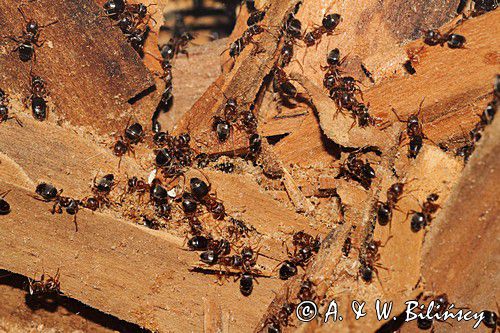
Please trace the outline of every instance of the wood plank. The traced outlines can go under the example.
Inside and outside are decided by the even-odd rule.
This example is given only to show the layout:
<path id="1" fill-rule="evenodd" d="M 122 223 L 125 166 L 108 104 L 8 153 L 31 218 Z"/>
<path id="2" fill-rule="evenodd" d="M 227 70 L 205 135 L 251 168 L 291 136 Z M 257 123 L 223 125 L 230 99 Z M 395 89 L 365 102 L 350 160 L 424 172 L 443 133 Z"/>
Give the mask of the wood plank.
<path id="1" fill-rule="evenodd" d="M 44 79 L 50 92 L 49 105 L 51 109 L 49 120 L 68 121 L 72 124 L 90 127 L 102 133 L 114 129 L 117 121 L 127 119 L 130 106 L 126 101 L 154 85 L 154 80 L 135 51 L 129 46 L 120 30 L 107 18 L 103 16 L 102 10 L 93 0 L 81 0 L 59 1 L 42 0 L 28 3 L 23 8 L 27 16 L 36 20 L 41 24 L 46 24 L 57 19 L 57 23 L 41 30 L 41 39 L 46 42 L 42 47 L 36 48 L 36 61 L 33 65 L 33 72 Z M 2 39 L 3 46 L 0 50 L 0 85 L 14 98 L 20 100 L 28 95 L 31 62 L 21 62 L 17 53 L 10 53 L 16 44 L 7 39 Z M 0 15 L 0 35 L 19 35 L 25 24 L 18 10 L 19 2 L 3 0 L 0 3 L 1 10 Z M 21 107 L 15 111 L 32 112 Z"/>

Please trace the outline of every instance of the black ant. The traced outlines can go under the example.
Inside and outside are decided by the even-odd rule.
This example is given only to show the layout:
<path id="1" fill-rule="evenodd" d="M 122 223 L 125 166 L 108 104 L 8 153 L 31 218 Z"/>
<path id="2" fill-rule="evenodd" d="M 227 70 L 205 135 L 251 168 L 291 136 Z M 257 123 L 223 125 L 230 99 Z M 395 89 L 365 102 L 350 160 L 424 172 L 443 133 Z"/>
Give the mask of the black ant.
<path id="1" fill-rule="evenodd" d="M 417 232 L 429 225 L 433 218 L 432 214 L 434 214 L 441 206 L 435 203 L 439 198 L 438 194 L 432 193 L 427 197 L 425 202 L 421 206 L 421 212 L 410 210 L 407 214 L 407 218 L 409 214 L 413 214 L 411 221 L 411 229 L 413 232 Z"/>
<path id="2" fill-rule="evenodd" d="M 13 119 L 17 122 L 19 126 L 23 127 L 23 125 L 21 121 L 15 116 L 9 116 L 9 112 L 8 103 L 9 103 L 8 96 L 1 88 L 0 91 L 0 123 L 8 121 L 8 120 Z"/>
<path id="3" fill-rule="evenodd" d="M 423 99 L 420 104 L 417 112 L 410 115 L 407 120 L 402 120 L 396 112 L 395 108 L 391 108 L 392 112 L 396 115 L 397 120 L 407 124 L 406 129 L 406 134 L 409 139 L 408 148 L 408 158 L 416 158 L 421 149 L 423 144 L 423 140 L 426 139 L 432 142 L 423 132 L 423 121 L 420 123 L 419 116 L 421 112 L 424 99 Z M 400 143 L 402 142 L 402 133 L 399 139 Z"/>
<path id="4" fill-rule="evenodd" d="M 371 282 L 373 279 L 373 274 L 374 272 L 381 285 L 382 284 L 378 275 L 378 268 L 384 269 L 388 270 L 379 263 L 380 258 L 379 249 L 380 247 L 384 247 L 387 243 L 393 236 L 389 236 L 384 245 L 382 245 L 381 241 L 374 241 L 373 239 L 365 242 L 364 247 L 364 252 L 361 256 L 359 260 L 361 264 L 359 272 L 362 279 L 366 282 Z"/>
<path id="5" fill-rule="evenodd" d="M 334 48 L 328 53 L 327 58 L 327 66 L 321 66 L 321 70 L 327 70 L 324 76 L 323 83 L 324 87 L 329 90 L 333 88 L 338 85 L 340 77 L 340 72 L 339 68 L 343 63 L 347 57 L 340 59 L 340 51 L 338 48 Z"/>
<path id="6" fill-rule="evenodd" d="M 439 45 L 443 46 L 447 42 L 448 47 L 454 49 L 463 48 L 466 41 L 465 37 L 461 35 L 452 33 L 453 30 L 466 19 L 464 15 L 464 18 L 460 19 L 454 26 L 445 33 L 441 33 L 438 29 L 433 29 L 424 31 L 424 43 L 431 46 Z"/>
<path id="7" fill-rule="evenodd" d="M 172 37 L 166 44 L 162 46 L 161 50 L 160 50 L 163 58 L 169 61 L 175 58 L 179 54 L 185 54 L 188 58 L 189 55 L 186 49 L 187 45 L 193 40 L 195 39 L 195 35 L 191 33 L 187 32 L 183 32 L 181 35 Z"/>
<path id="8" fill-rule="evenodd" d="M 285 301 L 281 306 L 278 312 L 275 314 L 268 316 L 264 321 L 263 327 L 267 327 L 267 331 L 275 333 L 281 332 L 281 327 L 285 327 L 289 325 L 289 320 L 291 316 L 294 312 L 296 307 L 296 304 L 288 301 L 289 296 L 288 294 L 290 289 L 287 288 L 287 292 L 286 296 Z"/>
<path id="9" fill-rule="evenodd" d="M 191 190 L 194 198 L 203 204 L 206 208 L 212 215 L 214 219 L 221 220 L 226 216 L 225 208 L 221 201 L 217 199 L 215 195 L 210 194 L 211 184 L 207 184 L 207 183 L 198 178 L 191 178 L 190 183 Z M 184 206 L 184 200 L 183 203 Z"/>
<path id="10" fill-rule="evenodd" d="M 232 162 L 225 162 L 215 165 L 215 167 L 216 169 L 225 173 L 233 173 L 234 171 L 235 166 L 234 165 Z"/>
<path id="11" fill-rule="evenodd" d="M 387 198 L 386 202 L 378 201 L 376 205 L 377 215 L 378 221 L 381 226 L 384 226 L 391 223 L 392 219 L 392 212 L 397 206 L 398 201 L 401 199 L 406 183 L 397 182 L 391 185 L 387 191 Z"/>
<path id="12" fill-rule="evenodd" d="M 380 155 L 380 151 L 375 147 L 365 147 L 359 150 L 349 153 L 348 157 L 340 167 L 340 172 L 336 177 L 337 179 L 341 178 L 352 179 L 361 184 L 365 189 L 369 189 L 371 185 L 372 181 L 376 176 L 375 172 L 368 161 L 363 161 L 357 157 L 360 154 L 374 149 L 377 155 Z"/>
<path id="13" fill-rule="evenodd" d="M 258 10 L 256 9 L 250 12 L 250 14 L 247 20 L 247 25 L 250 26 L 255 25 L 262 21 L 265 17 L 268 7 L 267 5 L 266 7 L 261 10 Z"/>
<path id="14" fill-rule="evenodd" d="M 219 263 L 221 258 L 230 254 L 231 248 L 229 241 L 223 239 L 217 240 L 211 239 L 207 239 L 207 243 L 206 250 L 200 254 L 200 260 L 204 263 L 209 265 L 213 265 Z"/>
<path id="15" fill-rule="evenodd" d="M 315 45 L 321 38 L 323 34 L 331 35 L 335 29 L 341 21 L 341 16 L 338 14 L 329 14 L 324 16 L 322 21 L 322 25 L 317 27 L 311 31 L 305 34 L 303 38 L 304 43 L 309 47 Z"/>
<path id="16" fill-rule="evenodd" d="M 51 212 L 52 214 L 56 213 L 61 214 L 63 207 L 67 213 L 74 216 L 73 223 L 74 221 L 76 231 L 78 231 L 78 227 L 76 217 L 77 212 L 78 214 L 80 201 L 69 197 L 61 196 L 62 189 L 58 191 L 55 187 L 49 184 L 45 183 L 41 183 L 37 185 L 35 192 L 42 198 L 34 197 L 34 198 L 41 201 L 48 202 L 54 202 Z"/>
<path id="17" fill-rule="evenodd" d="M 81 200 L 80 199 L 79 205 L 83 207 L 84 208 L 94 211 L 95 211 L 100 207 L 100 203 L 99 200 L 94 197 L 89 197 Z"/>
<path id="18" fill-rule="evenodd" d="M 240 291 L 243 296 L 248 296 L 252 293 L 253 289 L 253 283 L 254 279 L 257 282 L 255 274 L 260 272 L 254 268 L 256 264 L 259 253 L 255 253 L 255 251 L 248 247 L 244 247 L 241 252 L 242 264 L 242 270 L 241 274 L 237 277 L 235 281 L 240 280 Z"/>
<path id="19" fill-rule="evenodd" d="M 109 206 L 111 203 L 108 197 L 112 189 L 117 185 L 115 182 L 115 178 L 113 174 L 106 174 L 100 179 L 96 182 L 96 176 L 93 181 L 92 191 L 94 198 L 98 203 L 99 207 L 103 205 Z"/>
<path id="20" fill-rule="evenodd" d="M 230 237 L 236 237 L 234 238 L 238 239 L 241 237 L 245 238 L 249 236 L 250 232 L 255 231 L 255 228 L 252 226 L 247 226 L 244 222 L 244 221 L 231 217 L 228 221 L 232 224 L 226 228 Z"/>
<path id="21" fill-rule="evenodd" d="M 124 13 L 126 6 L 126 4 L 124 0 L 108 0 L 103 4 L 103 8 L 106 15 L 113 19 L 117 19 L 120 14 Z"/>
<path id="22" fill-rule="evenodd" d="M 10 213 L 11 212 L 11 208 L 9 203 L 5 200 L 6 195 L 10 192 L 10 191 L 11 190 L 0 193 L 0 215 L 6 215 Z"/>
<path id="23" fill-rule="evenodd" d="M 261 33 L 265 30 L 262 26 L 258 25 L 253 25 L 243 32 L 242 36 L 230 44 L 229 49 L 229 53 L 230 57 L 234 59 L 241 54 L 241 53 L 245 48 L 248 44 L 253 43 L 251 44 L 259 45 L 252 39 L 257 35 Z"/>
<path id="24" fill-rule="evenodd" d="M 301 97 L 296 88 L 290 81 L 287 76 L 286 72 L 282 68 L 278 66 L 274 66 L 273 73 L 274 77 L 273 82 L 273 88 L 275 92 L 279 92 L 279 94 L 287 100 L 291 98 L 296 99 L 297 97 Z"/>
<path id="25" fill-rule="evenodd" d="M 249 138 L 249 152 L 251 156 L 255 156 L 256 155 L 261 151 L 262 145 L 262 140 L 259 134 L 255 133 L 256 134 L 252 134 Z"/>
<path id="26" fill-rule="evenodd" d="M 299 300 L 304 301 L 308 300 L 310 301 L 315 299 L 316 297 L 314 289 L 315 285 L 314 284 L 309 278 L 305 278 L 302 282 L 298 293 L 297 296 Z"/>
<path id="27" fill-rule="evenodd" d="M 301 231 L 294 234 L 292 243 L 294 246 L 294 251 L 293 255 L 287 248 L 287 252 L 289 259 L 284 261 L 281 265 L 279 272 L 279 276 L 281 280 L 286 280 L 293 276 L 297 274 L 298 270 L 297 269 L 298 266 L 303 267 L 307 264 L 315 253 L 318 253 L 320 246 L 320 241 L 319 236 L 315 238 L 312 236 L 302 231 Z"/>
<path id="28" fill-rule="evenodd" d="M 48 94 L 47 91 L 45 81 L 39 76 L 34 75 L 30 72 L 30 95 L 25 98 L 24 102 L 27 107 L 27 101 L 31 101 L 31 107 L 33 116 L 36 120 L 43 121 L 47 119 L 48 114 L 47 103 L 45 99 Z"/>
<path id="29" fill-rule="evenodd" d="M 483 318 L 482 323 L 488 328 L 492 329 L 491 332 L 494 333 L 497 331 L 497 327 L 499 327 L 500 323 L 498 314 L 493 311 L 485 310 L 483 311 L 482 312 L 484 317 Z M 498 302 L 497 304 L 497 312 L 498 310 Z"/>
<path id="30" fill-rule="evenodd" d="M 21 35 L 16 37 L 12 36 L 5 36 L 17 43 L 17 45 L 13 52 L 19 51 L 19 57 L 22 62 L 30 61 L 33 57 L 36 61 L 35 46 L 40 47 L 45 43 L 39 41 L 41 29 L 52 25 L 58 22 L 58 19 L 45 25 L 41 25 L 36 21 L 30 18 L 27 18 L 25 14 L 22 9 L 23 4 L 18 7 L 18 11 L 21 13 L 22 17 L 26 24 L 25 29 L 23 30 Z"/>
<path id="31" fill-rule="evenodd" d="M 120 166 L 122 156 L 129 152 L 135 153 L 132 146 L 137 144 L 143 140 L 145 135 L 144 129 L 141 124 L 135 123 L 129 126 L 131 118 L 129 118 L 124 132 L 124 136 L 120 136 L 116 142 L 113 147 L 113 152 L 115 156 L 120 157 L 118 166 Z"/>
<path id="32" fill-rule="evenodd" d="M 49 276 L 46 278 L 43 272 L 39 280 L 31 279 L 28 278 L 29 285 L 28 286 L 29 294 L 32 296 L 44 296 L 52 294 L 60 294 L 60 283 L 59 279 L 60 277 L 60 273 L 59 268 L 54 276 L 47 275 Z"/>

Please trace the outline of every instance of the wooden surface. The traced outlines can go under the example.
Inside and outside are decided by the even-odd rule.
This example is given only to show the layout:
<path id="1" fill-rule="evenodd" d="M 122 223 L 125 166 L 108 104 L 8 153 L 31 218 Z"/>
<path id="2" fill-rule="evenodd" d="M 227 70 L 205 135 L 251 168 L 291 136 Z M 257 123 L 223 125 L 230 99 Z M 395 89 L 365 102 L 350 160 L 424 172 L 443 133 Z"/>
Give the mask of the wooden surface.
<path id="1" fill-rule="evenodd" d="M 50 108 L 49 119 L 61 122 L 67 121 L 74 125 L 85 126 L 103 134 L 115 129 L 119 123 L 123 127 L 131 114 L 130 107 L 127 101 L 154 85 L 153 78 L 135 51 L 129 46 L 120 30 L 107 18 L 102 16 L 102 11 L 93 0 L 52 1 L 42 0 L 27 3 L 23 8 L 27 16 L 44 25 L 57 19 L 57 23 L 41 30 L 40 40 L 46 43 L 36 50 L 36 61 L 33 65 L 33 73 L 45 79 L 50 95 Z M 22 63 L 17 54 L 10 51 L 16 47 L 15 43 L 4 38 L 0 42 L 0 86 L 19 101 L 28 95 L 31 62 Z M 0 5 L 2 9 L 0 16 L 0 35 L 20 35 L 25 23 L 17 9 L 19 4 L 17 1 L 1 0 Z M 31 114 L 31 110 L 21 107 L 16 111 Z"/>
<path id="2" fill-rule="evenodd" d="M 495 301 L 500 298 L 500 294 L 497 282 L 500 277 L 498 272 L 500 245 L 498 238 L 500 232 L 498 184 L 500 179 L 500 172 L 498 166 L 498 157 L 500 153 L 500 120 L 496 119 L 484 135 L 454 191 L 439 217 L 434 223 L 425 241 L 422 256 L 422 273 L 427 285 L 436 293 L 447 293 L 450 299 L 457 307 L 464 306 L 476 311 L 488 310 L 497 311 Z M 439 324 L 437 332 L 451 332 L 470 330 L 471 323 L 462 322 L 451 327 Z M 462 243 L 462 247 L 453 246 Z"/>

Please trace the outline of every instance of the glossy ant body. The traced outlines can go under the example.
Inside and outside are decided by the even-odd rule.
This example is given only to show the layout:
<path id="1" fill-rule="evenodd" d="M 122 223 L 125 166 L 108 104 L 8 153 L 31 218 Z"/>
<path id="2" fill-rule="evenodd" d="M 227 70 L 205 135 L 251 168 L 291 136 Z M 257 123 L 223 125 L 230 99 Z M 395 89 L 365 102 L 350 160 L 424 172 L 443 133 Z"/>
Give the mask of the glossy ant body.
<path id="1" fill-rule="evenodd" d="M 0 91 L 0 123 L 5 122 L 11 119 L 13 119 L 17 122 L 19 126 L 23 127 L 23 125 L 21 121 L 15 116 L 9 116 L 9 105 L 8 107 L 9 101 L 8 96 L 1 88 Z"/>
<path id="2" fill-rule="evenodd" d="M 113 188 L 117 185 L 113 174 L 106 174 L 100 179 L 96 182 L 96 177 L 98 176 L 94 177 L 92 189 L 91 190 L 93 194 L 93 198 L 97 201 L 99 207 L 102 207 L 104 205 L 108 207 L 110 206 L 111 202 L 109 198 L 109 194 Z"/>
<path id="3" fill-rule="evenodd" d="M 322 21 L 322 25 L 317 27 L 311 31 L 306 33 L 303 38 L 304 43 L 309 47 L 314 45 L 319 42 L 323 34 L 331 35 L 335 29 L 341 21 L 341 16 L 338 14 L 329 14 L 324 16 Z"/>
<path id="4" fill-rule="evenodd" d="M 16 43 L 18 44 L 13 50 L 13 52 L 19 51 L 19 57 L 21 61 L 25 62 L 29 61 L 33 59 L 36 61 L 35 47 L 41 47 L 44 43 L 39 41 L 41 30 L 58 22 L 58 19 L 45 25 L 41 25 L 36 21 L 30 18 L 27 18 L 22 8 L 23 4 L 21 4 L 18 9 L 26 25 L 20 36 L 6 36 Z"/>
<path id="5" fill-rule="evenodd" d="M 230 57 L 234 59 L 239 56 L 248 44 L 252 43 L 258 45 L 252 40 L 255 36 L 261 33 L 265 30 L 262 26 L 258 25 L 251 25 L 248 29 L 244 31 L 241 37 L 240 37 L 230 44 L 229 49 L 229 53 Z"/>
<path id="6" fill-rule="evenodd" d="M 145 135 L 144 129 L 141 124 L 135 123 L 129 126 L 130 120 L 132 118 L 129 118 L 123 136 L 121 135 L 114 145 L 112 149 L 114 155 L 120 158 L 118 166 L 121 164 L 121 159 L 126 153 L 130 152 L 134 153 L 133 146 L 137 144 L 142 141 Z"/>
<path id="7" fill-rule="evenodd" d="M 297 267 L 304 267 L 310 260 L 314 254 L 319 252 L 320 244 L 321 244 L 319 236 L 315 238 L 308 234 L 303 231 L 298 231 L 300 232 L 295 233 L 293 237 L 292 243 L 294 246 L 294 250 L 293 255 L 287 248 L 287 252 L 289 259 L 284 261 L 281 265 L 279 272 L 279 276 L 281 280 L 286 280 L 293 276 L 297 274 L 298 270 Z"/>
<path id="8" fill-rule="evenodd" d="M 45 99 L 48 94 L 47 91 L 45 81 L 39 76 L 34 75 L 30 72 L 30 95 L 24 99 L 24 103 L 27 107 L 27 102 L 30 101 L 32 113 L 34 118 L 39 121 L 43 121 L 47 119 L 48 114 L 48 110 L 47 103 Z"/>
<path id="9" fill-rule="evenodd" d="M 287 289 L 287 294 L 284 302 L 279 309 L 277 313 L 269 316 L 264 320 L 263 326 L 267 328 L 267 332 L 277 333 L 281 332 L 281 327 L 286 327 L 289 325 L 289 321 L 291 316 L 294 312 L 297 305 L 294 303 L 288 301 L 289 295 L 288 296 L 289 289 Z"/>
<path id="10" fill-rule="evenodd" d="M 58 191 L 55 187 L 49 184 L 45 183 L 41 183 L 36 186 L 35 192 L 40 197 L 33 197 L 36 199 L 45 202 L 54 202 L 51 212 L 53 214 L 57 213 L 62 215 L 63 207 L 67 213 L 74 216 L 73 221 L 75 225 L 75 230 L 78 231 L 78 227 L 77 223 L 76 216 L 79 210 L 80 201 L 66 196 L 61 196 L 62 189 Z"/>
<path id="11" fill-rule="evenodd" d="M 359 157 L 358 159 L 359 154 L 372 150 L 374 150 L 378 156 L 380 153 L 378 148 L 369 146 L 353 152 L 349 153 L 348 157 L 340 167 L 340 172 L 336 177 L 337 179 L 342 178 L 355 180 L 366 189 L 370 189 L 372 181 L 376 176 L 375 172 L 368 161 L 362 161 Z"/>
<path id="12" fill-rule="evenodd" d="M 397 183 L 392 184 L 387 191 L 387 198 L 386 202 L 378 201 L 376 205 L 377 215 L 378 221 L 381 226 L 384 226 L 391 223 L 392 219 L 392 210 L 396 209 L 397 205 L 403 194 L 405 183 L 399 182 L 395 182 Z"/>
<path id="13" fill-rule="evenodd" d="M 215 195 L 210 194 L 211 184 L 207 184 L 207 183 L 198 178 L 191 178 L 190 183 L 191 190 L 193 195 L 196 200 L 203 204 L 206 208 L 212 215 L 214 219 L 221 220 L 226 216 L 224 205 L 221 201 L 217 199 Z"/>
<path id="14" fill-rule="evenodd" d="M 389 236 L 384 245 L 382 245 L 381 241 L 374 241 L 373 239 L 365 241 L 364 246 L 364 251 L 360 255 L 359 260 L 361 264 L 359 271 L 362 279 L 366 282 L 371 282 L 373 279 L 373 274 L 374 272 L 381 285 L 382 284 L 378 275 L 378 270 L 379 268 L 387 270 L 387 268 L 383 267 L 379 262 L 380 258 L 379 249 L 380 247 L 384 247 L 387 243 L 393 236 Z"/>
<path id="15" fill-rule="evenodd" d="M 411 221 L 411 229 L 413 232 L 417 232 L 429 225 L 433 218 L 433 214 L 440 208 L 440 205 L 435 203 L 439 198 L 438 194 L 432 193 L 427 197 L 425 202 L 421 206 L 421 212 L 410 210 L 407 214 L 407 218 L 409 214 L 413 214 Z"/>
<path id="16" fill-rule="evenodd" d="M 423 140 L 426 139 L 432 142 L 423 132 L 423 120 L 422 122 L 418 119 L 421 112 L 424 99 L 423 99 L 420 104 L 417 112 L 410 115 L 407 120 L 402 120 L 396 112 L 395 108 L 391 108 L 392 112 L 396 115 L 396 117 L 399 122 L 406 123 L 406 134 L 409 139 L 408 148 L 408 158 L 416 158 L 421 149 L 423 144 Z M 402 138 L 403 133 L 402 132 L 398 141 L 402 142 Z"/>
<path id="17" fill-rule="evenodd" d="M 461 35 L 451 33 L 455 27 L 445 33 L 441 33 L 439 30 L 433 29 L 425 31 L 424 36 L 424 43 L 431 46 L 439 45 L 443 46 L 446 42 L 449 48 L 455 49 L 459 48 L 463 48 L 466 41 L 465 37 Z"/>
<path id="18" fill-rule="evenodd" d="M 0 193 L 0 215 L 6 215 L 10 213 L 11 212 L 11 208 L 9 203 L 5 199 L 6 196 L 10 191 L 11 190 Z"/>

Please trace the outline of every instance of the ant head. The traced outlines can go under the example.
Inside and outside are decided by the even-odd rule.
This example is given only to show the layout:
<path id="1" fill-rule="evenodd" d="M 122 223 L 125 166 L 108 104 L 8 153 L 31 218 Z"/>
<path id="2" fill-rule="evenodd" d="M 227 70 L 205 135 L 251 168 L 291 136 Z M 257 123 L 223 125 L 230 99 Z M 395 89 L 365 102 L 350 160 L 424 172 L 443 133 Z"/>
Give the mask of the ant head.
<path id="1" fill-rule="evenodd" d="M 26 27 L 26 32 L 32 34 L 32 35 L 36 35 L 38 33 L 39 27 L 39 26 L 37 22 L 31 19 L 27 22 Z"/>
<path id="2" fill-rule="evenodd" d="M 331 66 L 338 66 L 340 62 L 340 52 L 338 48 L 333 48 L 335 49 L 331 50 L 327 56 L 327 63 Z"/>

